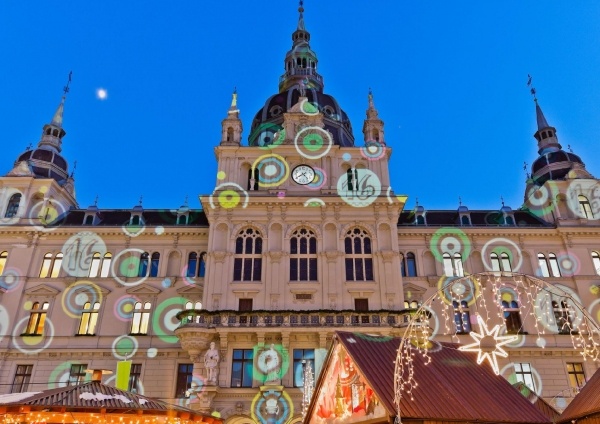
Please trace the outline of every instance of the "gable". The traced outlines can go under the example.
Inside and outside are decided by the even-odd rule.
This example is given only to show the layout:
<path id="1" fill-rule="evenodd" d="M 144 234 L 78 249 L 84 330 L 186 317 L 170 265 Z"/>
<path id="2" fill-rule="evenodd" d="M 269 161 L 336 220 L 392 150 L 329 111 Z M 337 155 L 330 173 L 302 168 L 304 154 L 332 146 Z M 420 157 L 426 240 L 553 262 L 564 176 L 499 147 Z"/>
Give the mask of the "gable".
<path id="1" fill-rule="evenodd" d="M 202 297 L 203 292 L 202 288 L 197 285 L 187 285 L 185 286 L 180 288 L 176 290 L 179 295 L 183 297 L 187 297 L 194 298 Z"/>
<path id="2" fill-rule="evenodd" d="M 141 284 L 127 289 L 126 291 L 128 294 L 137 295 L 155 296 L 161 293 L 161 290 L 147 284 Z"/>
<path id="3" fill-rule="evenodd" d="M 43 284 L 27 289 L 24 293 L 29 296 L 52 297 L 54 297 L 61 292 L 55 288 L 45 284 Z"/>

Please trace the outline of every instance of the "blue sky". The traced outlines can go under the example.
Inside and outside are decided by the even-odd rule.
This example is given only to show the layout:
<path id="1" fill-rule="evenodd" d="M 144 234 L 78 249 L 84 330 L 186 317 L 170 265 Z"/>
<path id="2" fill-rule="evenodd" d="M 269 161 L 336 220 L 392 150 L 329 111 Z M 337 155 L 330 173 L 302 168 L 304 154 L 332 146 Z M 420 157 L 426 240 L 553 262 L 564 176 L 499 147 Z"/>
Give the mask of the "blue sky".
<path id="1" fill-rule="evenodd" d="M 37 144 L 43 125 L 49 121 L 60 99 L 69 71 L 73 70 L 73 81 L 65 109 L 63 154 L 71 164 L 77 159 L 76 185 L 80 207 L 91 205 L 98 194 L 101 208 L 131 208 L 143 194 L 145 208 L 176 209 L 188 195 L 192 207 L 199 207 L 198 194 L 209 194 L 215 186 L 217 167 L 212 148 L 220 141 L 221 120 L 225 117 L 233 87 L 237 86 L 246 141 L 253 115 L 276 90 L 297 18 L 297 1 L 149 1 L 56 2 L 5 0 L 0 6 L 0 37 L 4 42 L 0 71 L 3 150 L 0 172 L 4 175 L 29 143 Z M 362 139 L 361 130 L 367 104 L 367 89 L 372 86 L 376 105 L 385 124 L 387 145 L 393 148 L 391 175 L 394 192 L 408 194 L 407 208 L 413 208 L 416 197 L 427 209 L 455 209 L 460 195 L 469 209 L 499 209 L 501 195 L 513 209 L 522 205 L 525 180 L 523 161 L 531 164 L 537 155 L 534 106 L 526 86 L 528 72 L 533 75 L 541 105 L 550 124 L 556 127 L 564 150 L 570 144 L 593 175 L 600 176 L 600 161 L 597 154 L 600 129 L 600 2 L 468 1 L 305 1 L 305 20 L 325 83 L 325 92 L 334 95 L 351 118 L 357 141 Z M 105 88 L 109 97 L 99 101 L 96 89 Z"/>

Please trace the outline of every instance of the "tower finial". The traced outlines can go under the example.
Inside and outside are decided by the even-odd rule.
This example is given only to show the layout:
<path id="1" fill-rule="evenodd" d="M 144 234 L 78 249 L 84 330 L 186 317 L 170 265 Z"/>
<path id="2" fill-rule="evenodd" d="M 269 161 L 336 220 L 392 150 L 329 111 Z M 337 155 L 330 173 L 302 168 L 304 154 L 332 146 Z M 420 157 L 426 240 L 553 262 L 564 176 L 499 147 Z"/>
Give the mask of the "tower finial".
<path id="1" fill-rule="evenodd" d="M 502 195 L 500 197 L 503 208 L 505 205 L 504 199 Z"/>
<path id="2" fill-rule="evenodd" d="M 233 93 L 232 94 L 232 98 L 231 105 L 230 109 L 233 110 L 237 109 L 237 87 L 234 87 Z"/>
<path id="3" fill-rule="evenodd" d="M 184 202 L 184 206 L 186 206 L 187 208 L 188 204 L 188 195 L 186 194 Z"/>
<path id="4" fill-rule="evenodd" d="M 63 91 L 64 92 L 63 97 L 66 97 L 66 95 L 69 91 L 70 90 L 69 86 L 72 79 L 72 71 L 69 72 L 68 80 L 67 84 L 64 86 Z"/>
<path id="5" fill-rule="evenodd" d="M 74 176 L 76 169 L 77 165 L 77 161 L 75 160 L 73 164 L 73 169 L 70 175 L 70 178 L 74 178 Z"/>
<path id="6" fill-rule="evenodd" d="M 462 206 L 462 200 L 460 195 L 458 198 L 459 202 L 459 206 Z"/>
<path id="7" fill-rule="evenodd" d="M 303 15 L 304 9 L 303 4 L 303 0 L 300 0 L 298 9 L 299 15 L 297 30 L 305 30 L 304 20 Z"/>
<path id="8" fill-rule="evenodd" d="M 99 197 L 97 194 L 94 201 L 94 206 L 97 206 Z"/>
<path id="9" fill-rule="evenodd" d="M 536 95 L 537 92 L 535 88 L 532 84 L 532 77 L 529 73 L 528 76 L 527 86 L 530 87 L 530 92 L 532 96 L 535 103 L 537 104 L 537 100 L 538 102 Z"/>
<path id="10" fill-rule="evenodd" d="M 143 196 L 144 195 L 140 195 L 139 202 L 139 206 L 142 206 Z"/>
<path id="11" fill-rule="evenodd" d="M 368 98 L 369 105 L 369 109 L 374 109 L 374 106 L 373 95 L 371 87 L 369 87 Z"/>

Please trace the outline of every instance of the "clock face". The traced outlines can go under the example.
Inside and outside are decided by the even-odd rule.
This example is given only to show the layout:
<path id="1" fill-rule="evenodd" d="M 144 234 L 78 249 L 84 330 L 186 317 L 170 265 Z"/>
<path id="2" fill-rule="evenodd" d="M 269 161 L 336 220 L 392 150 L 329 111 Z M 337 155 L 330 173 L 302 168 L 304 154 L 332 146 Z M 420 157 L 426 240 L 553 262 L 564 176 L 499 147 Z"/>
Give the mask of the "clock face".
<path id="1" fill-rule="evenodd" d="M 314 180 L 315 174 L 314 169 L 307 165 L 299 165 L 293 169 L 292 174 L 292 178 L 297 184 L 304 185 L 310 184 Z"/>

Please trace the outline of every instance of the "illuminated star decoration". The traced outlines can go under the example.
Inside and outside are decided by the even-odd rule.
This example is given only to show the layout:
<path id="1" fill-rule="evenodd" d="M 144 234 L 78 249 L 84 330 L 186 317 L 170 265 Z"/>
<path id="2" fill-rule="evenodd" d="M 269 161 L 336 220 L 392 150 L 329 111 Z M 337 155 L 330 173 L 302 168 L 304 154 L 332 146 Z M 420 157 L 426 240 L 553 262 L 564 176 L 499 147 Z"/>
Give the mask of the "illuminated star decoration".
<path id="1" fill-rule="evenodd" d="M 516 341 L 519 335 L 499 336 L 500 325 L 496 325 L 489 331 L 486 324 L 481 316 L 477 315 L 478 323 L 481 329 L 481 333 L 470 332 L 471 337 L 476 341 L 474 343 L 460 347 L 459 350 L 463 351 L 478 352 L 477 364 L 481 364 L 487 357 L 496 375 L 500 374 L 497 359 L 497 355 L 506 358 L 509 354 L 500 346 Z"/>

